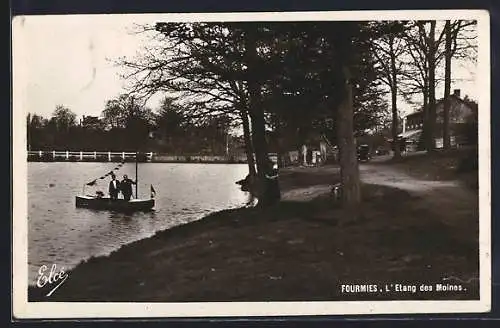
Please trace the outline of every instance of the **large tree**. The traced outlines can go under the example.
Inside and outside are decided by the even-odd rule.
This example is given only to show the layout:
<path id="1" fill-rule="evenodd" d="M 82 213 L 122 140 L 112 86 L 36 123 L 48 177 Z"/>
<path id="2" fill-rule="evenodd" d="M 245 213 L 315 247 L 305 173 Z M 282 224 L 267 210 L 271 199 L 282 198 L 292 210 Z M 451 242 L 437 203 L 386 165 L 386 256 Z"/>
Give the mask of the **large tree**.
<path id="1" fill-rule="evenodd" d="M 155 118 L 151 109 L 145 106 L 143 101 L 137 99 L 132 95 L 126 94 L 122 94 L 117 97 L 106 102 L 105 108 L 102 113 L 103 121 L 107 124 L 108 128 L 126 128 L 131 119 L 135 117 L 139 117 L 145 121 L 147 125 L 152 124 Z"/>
<path id="2" fill-rule="evenodd" d="M 435 147 L 434 138 L 438 135 L 436 129 L 436 88 L 443 80 L 445 84 L 445 115 L 449 116 L 449 105 L 446 100 L 449 96 L 452 81 L 451 66 L 453 57 L 462 61 L 475 60 L 477 55 L 475 42 L 475 21 L 468 21 L 458 20 L 450 22 L 449 27 L 446 22 L 426 21 L 412 21 L 410 28 L 406 29 L 405 38 L 407 45 L 407 56 L 411 60 L 406 60 L 404 69 L 402 73 L 404 77 L 402 81 L 402 92 L 408 102 L 414 103 L 413 96 L 418 93 L 422 94 L 423 105 L 421 107 L 424 116 L 423 139 L 424 148 L 432 151 Z M 444 143 L 449 145 L 449 127 L 446 122 L 443 128 L 443 133 L 447 134 Z M 439 73 L 444 58 L 444 76 Z M 422 104 L 416 101 L 417 106 Z"/>
<path id="3" fill-rule="evenodd" d="M 439 46 L 442 42 L 445 33 L 436 36 L 436 21 L 412 21 L 410 27 L 406 30 L 405 39 L 410 60 L 406 60 L 406 66 L 404 72 L 402 73 L 405 78 L 402 82 L 403 86 L 403 94 L 410 103 L 414 95 L 418 93 L 422 94 L 423 104 L 422 108 L 423 112 L 423 128 L 422 139 L 424 148 L 429 151 L 435 150 L 435 141 L 436 102 L 435 91 L 438 80 L 436 77 L 436 68 L 442 58 L 438 52 Z"/>
<path id="4" fill-rule="evenodd" d="M 451 46 L 452 38 L 451 23 L 448 19 L 445 24 L 445 54 L 444 52 L 445 60 L 445 75 L 444 96 L 443 119 L 443 145 L 444 149 L 450 149 L 449 123 L 450 101 L 449 94 L 450 96 L 451 82 L 451 61 L 452 57 Z"/>
<path id="5" fill-rule="evenodd" d="M 48 123 L 48 120 L 42 116 L 37 114 L 32 114 L 30 112 L 27 116 L 27 132 L 28 150 L 44 150 L 47 145 L 47 134 L 45 130 Z"/>
<path id="6" fill-rule="evenodd" d="M 76 124 L 76 114 L 73 112 L 68 108 L 62 105 L 57 105 L 55 111 L 53 112 L 51 120 L 53 121 L 56 127 L 59 132 L 64 131 L 68 132 L 70 128 L 75 126 Z"/>
<path id="7" fill-rule="evenodd" d="M 103 120 L 107 127 L 111 140 L 109 140 L 109 148 L 116 148 L 134 151 L 142 150 L 147 145 L 150 131 L 154 124 L 156 119 L 154 114 L 150 108 L 146 107 L 143 101 L 137 99 L 132 95 L 126 94 L 122 94 L 115 98 L 107 101 L 105 108 L 102 113 Z"/>
<path id="8" fill-rule="evenodd" d="M 234 121 L 240 121 L 243 126 L 250 175 L 258 175 L 261 183 L 257 184 L 262 203 L 266 203 L 266 183 L 263 182 L 265 174 L 268 169 L 268 158 L 267 141 L 265 137 L 265 121 L 263 108 L 260 104 L 260 94 L 262 65 L 257 52 L 262 31 L 257 24 L 209 23 L 158 23 L 153 28 L 164 37 L 165 43 L 161 51 L 154 54 L 150 52 L 137 61 L 121 63 L 132 70 L 128 77 L 134 77 L 137 82 L 132 86 L 132 91 L 146 95 L 159 92 L 176 92 L 182 100 L 182 106 L 185 111 L 185 115 L 193 119 L 203 120 L 209 117 L 225 116 Z M 256 170 L 253 164 L 254 152 L 256 160 Z"/>
<path id="9" fill-rule="evenodd" d="M 213 23 L 161 23 L 150 26 L 143 26 L 144 32 L 158 33 L 155 37 L 160 40 L 156 47 L 147 50 L 138 58 L 121 62 L 128 69 L 128 73 L 123 77 L 133 82 L 130 91 L 145 97 L 158 93 L 176 94 L 183 111 L 183 115 L 191 120 L 203 120 L 209 117 L 229 116 L 236 125 L 241 123 L 243 129 L 250 176 L 256 175 L 254 160 L 249 113 L 249 97 L 247 85 L 243 77 L 245 67 L 243 61 L 244 40 L 242 30 L 234 28 L 231 24 Z"/>
<path id="10" fill-rule="evenodd" d="M 184 137 L 185 126 L 187 121 L 182 112 L 182 109 L 175 103 L 175 99 L 170 97 L 164 97 L 161 102 L 158 114 L 156 118 L 156 126 L 157 136 L 167 143 L 167 150 L 172 151 L 176 149 L 176 140 Z"/>
<path id="11" fill-rule="evenodd" d="M 341 168 L 343 178 L 345 203 L 352 206 L 360 202 L 359 173 L 357 167 L 354 135 L 355 111 L 361 126 L 369 124 L 369 100 L 365 95 L 367 90 L 374 90 L 373 64 L 370 59 L 367 41 L 373 34 L 367 24 L 355 22 L 321 22 L 283 23 L 253 22 L 249 23 L 159 23 L 152 28 L 163 37 L 162 44 L 156 51 L 147 51 L 142 58 L 121 63 L 132 71 L 126 76 L 134 81 L 132 91 L 146 96 L 158 92 L 175 93 L 179 98 L 187 115 L 196 118 L 223 116 L 242 123 L 250 159 L 255 153 L 257 174 L 262 203 L 266 203 L 268 191 L 265 176 L 269 169 L 268 148 L 268 137 L 289 135 L 295 131 L 298 141 L 315 129 L 333 125 L 325 123 L 333 120 L 342 154 Z"/>
<path id="12" fill-rule="evenodd" d="M 436 149 L 435 140 L 436 112 L 436 79 L 437 49 L 438 41 L 436 41 L 436 21 L 432 20 L 430 24 L 429 34 L 425 35 L 424 23 L 419 23 L 419 32 L 423 34 L 426 41 L 427 47 L 426 59 L 428 63 L 429 73 L 428 93 L 429 101 L 429 106 L 427 111 L 427 115 L 423 114 L 427 121 L 424 121 L 424 136 L 427 149 L 432 151 Z"/>
<path id="13" fill-rule="evenodd" d="M 64 146 L 68 146 L 68 140 L 71 140 L 71 133 L 73 132 L 76 125 L 76 114 L 74 113 L 68 108 L 62 105 L 57 105 L 47 125 L 44 130 L 47 134 L 47 140 L 49 144 L 56 148 L 60 148 Z"/>
<path id="14" fill-rule="evenodd" d="M 391 133 L 394 146 L 394 158 L 398 160 L 401 156 L 400 147 L 397 142 L 399 140 L 398 136 L 399 132 L 399 114 L 397 106 L 398 84 L 402 69 L 402 62 L 397 59 L 406 52 L 406 45 L 401 35 L 404 30 L 404 24 L 398 21 L 390 23 L 387 33 L 376 39 L 372 42 L 374 56 L 377 60 L 377 66 L 380 80 L 387 85 L 390 90 L 391 98 L 392 122 L 391 129 Z"/>
<path id="15" fill-rule="evenodd" d="M 476 36 L 475 29 L 476 21 L 453 20 L 455 21 L 447 20 L 444 27 L 445 39 L 445 45 L 443 54 L 445 59 L 444 76 L 444 89 L 443 128 L 443 149 L 450 149 L 450 96 L 452 77 L 452 61 L 453 57 L 457 57 L 459 59 L 470 61 L 475 61 L 477 56 L 476 51 Z"/>

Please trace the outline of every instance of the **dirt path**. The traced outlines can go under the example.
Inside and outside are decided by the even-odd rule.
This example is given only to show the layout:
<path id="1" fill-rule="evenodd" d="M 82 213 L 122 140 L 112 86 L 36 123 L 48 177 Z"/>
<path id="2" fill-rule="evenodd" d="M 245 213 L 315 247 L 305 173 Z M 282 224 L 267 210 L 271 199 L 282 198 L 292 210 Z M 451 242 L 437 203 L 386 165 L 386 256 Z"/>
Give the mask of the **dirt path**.
<path id="1" fill-rule="evenodd" d="M 365 164 L 360 166 L 360 170 L 361 180 L 366 183 L 389 186 L 405 190 L 411 192 L 416 192 L 418 193 L 430 191 L 437 188 L 450 187 L 461 189 L 462 186 L 456 181 L 438 181 L 422 180 L 412 177 L 390 165 L 375 165 Z"/>
<path id="2" fill-rule="evenodd" d="M 317 197 L 329 193 L 333 187 L 330 185 L 316 185 L 308 187 L 301 188 L 297 188 L 283 192 L 282 195 L 282 200 L 287 201 L 295 201 L 306 202 L 311 200 Z"/>
<path id="3" fill-rule="evenodd" d="M 281 191 L 282 201 L 307 202 L 319 196 L 329 193 L 332 189 L 332 185 L 338 182 L 339 170 L 338 166 L 327 165 L 329 166 L 311 167 L 291 167 L 284 169 L 280 176 Z M 283 179 L 286 183 L 282 183 Z"/>
<path id="4" fill-rule="evenodd" d="M 473 192 L 466 188 L 457 180 L 438 181 L 422 180 L 413 177 L 390 165 L 382 165 L 362 164 L 360 167 L 360 176 L 363 183 L 381 185 L 401 189 L 417 195 L 422 195 L 428 192 L 438 191 L 444 193 L 449 196 L 450 192 L 456 198 L 470 198 Z M 309 201 L 314 198 L 330 192 L 332 188 L 332 182 L 324 180 L 325 184 L 319 183 L 309 186 L 302 186 L 290 188 L 282 188 L 282 199 L 286 201 Z M 302 173 L 307 172 L 308 176 L 314 177 L 318 177 L 330 175 L 334 176 L 339 174 L 339 168 L 334 166 L 325 166 L 327 167 L 311 168 L 295 167 L 286 169 L 282 176 L 287 176 L 297 173 Z"/>
<path id="5" fill-rule="evenodd" d="M 478 201 L 478 195 L 457 180 L 439 181 L 420 180 L 406 174 L 398 169 L 388 165 L 372 165 L 368 164 L 360 166 L 360 172 L 362 181 L 366 183 L 389 186 L 405 190 L 416 196 L 421 197 L 421 205 L 432 211 L 439 218 L 445 218 L 444 223 L 456 225 L 459 224 L 464 224 L 472 226 L 477 226 Z M 464 211 L 471 211 L 470 221 L 464 222 L 459 222 L 454 219 L 465 216 L 461 215 L 453 215 L 453 213 L 461 214 Z"/>
<path id="6" fill-rule="evenodd" d="M 410 176 L 400 169 L 391 165 L 371 164 L 361 164 L 360 169 L 360 177 L 363 183 L 392 187 L 407 191 L 413 198 L 409 210 L 417 213 L 421 212 L 423 216 L 430 217 L 437 223 L 443 224 L 449 228 L 452 236 L 456 240 L 469 241 L 471 247 L 479 243 L 479 203 L 478 194 L 457 180 L 435 181 L 423 180 Z M 306 202 L 331 191 L 332 184 L 321 184 L 287 190 L 282 193 L 282 201 L 293 201 Z M 321 172 L 337 176 L 340 170 L 336 167 L 325 167 L 321 170 L 316 168 L 311 174 L 317 174 Z M 458 278 L 463 280 L 477 279 L 477 275 Z M 478 237 L 471 239 L 471 233 Z M 290 171 L 302 170 L 294 168 Z"/>
<path id="7" fill-rule="evenodd" d="M 360 164 L 360 176 L 363 183 L 373 184 L 397 188 L 407 191 L 418 199 L 414 204 L 419 208 L 429 212 L 443 223 L 456 228 L 458 234 L 470 234 L 470 229 L 478 230 L 478 195 L 457 180 L 439 181 L 420 180 L 407 174 L 401 170 L 391 165 L 369 164 Z M 282 192 L 282 201 L 293 201 L 306 202 L 330 192 L 333 184 L 330 179 L 329 183 L 286 189 Z M 338 176 L 339 170 L 335 165 L 316 168 L 290 168 L 285 170 L 284 175 L 290 175 L 296 173 L 307 173 L 320 182 L 322 176 Z"/>
<path id="8" fill-rule="evenodd" d="M 410 176 L 392 166 L 364 164 L 360 166 L 360 173 L 362 182 L 370 184 L 382 185 L 420 194 L 431 191 L 437 188 L 448 188 L 461 189 L 460 184 L 456 181 L 436 181 L 420 180 Z M 283 191 L 282 195 L 282 199 L 286 201 L 300 201 L 307 202 L 317 197 L 330 192 L 332 188 L 332 184 L 318 184 L 310 186 L 294 188 Z M 292 168 L 287 170 L 287 173 L 293 172 L 297 173 L 306 170 L 312 170 L 307 174 L 316 175 L 321 171 L 316 168 Z M 320 172 L 324 173 L 328 172 L 333 175 L 339 174 L 339 169 L 335 167 L 326 167 Z"/>
<path id="9" fill-rule="evenodd" d="M 399 169 L 390 165 L 365 164 L 360 166 L 360 172 L 362 181 L 366 183 L 388 186 L 408 191 L 415 199 L 411 205 L 413 211 L 419 211 L 450 228 L 453 237 L 457 240 L 467 240 L 472 244 L 478 245 L 479 241 L 479 195 L 458 180 L 438 181 L 421 180 L 410 176 Z M 476 237 L 470 239 L 471 235 Z M 468 280 L 472 277 L 466 277 Z"/>

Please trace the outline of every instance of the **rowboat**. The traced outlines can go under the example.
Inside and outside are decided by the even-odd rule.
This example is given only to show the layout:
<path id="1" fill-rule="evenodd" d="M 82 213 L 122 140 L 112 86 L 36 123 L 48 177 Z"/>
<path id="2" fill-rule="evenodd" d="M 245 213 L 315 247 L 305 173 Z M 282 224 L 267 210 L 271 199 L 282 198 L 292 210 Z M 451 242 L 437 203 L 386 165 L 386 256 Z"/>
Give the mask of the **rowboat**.
<path id="1" fill-rule="evenodd" d="M 112 199 L 109 197 L 104 196 L 103 192 L 97 192 L 96 195 L 91 195 L 85 194 L 85 186 L 91 186 L 96 184 L 97 179 L 83 185 L 82 195 L 75 196 L 75 203 L 77 208 L 87 208 L 97 210 L 126 211 L 147 211 L 152 210 L 155 205 L 155 198 L 156 193 L 152 185 L 150 186 L 150 199 L 142 199 L 138 197 L 139 193 L 138 186 L 138 153 L 136 153 L 135 170 L 135 197 L 128 200 L 117 198 L 119 199 Z M 114 173 L 111 171 L 98 179 L 102 179 L 101 180 Z M 119 169 L 125 162 L 121 162 L 114 170 Z"/>
<path id="2" fill-rule="evenodd" d="M 128 211 L 148 211 L 152 209 L 155 205 L 155 199 L 131 199 L 128 201 L 121 199 L 112 200 L 111 198 L 107 197 L 99 197 L 91 195 L 83 195 L 81 196 L 76 196 L 76 207 L 82 208 L 86 208 L 98 210 Z"/>

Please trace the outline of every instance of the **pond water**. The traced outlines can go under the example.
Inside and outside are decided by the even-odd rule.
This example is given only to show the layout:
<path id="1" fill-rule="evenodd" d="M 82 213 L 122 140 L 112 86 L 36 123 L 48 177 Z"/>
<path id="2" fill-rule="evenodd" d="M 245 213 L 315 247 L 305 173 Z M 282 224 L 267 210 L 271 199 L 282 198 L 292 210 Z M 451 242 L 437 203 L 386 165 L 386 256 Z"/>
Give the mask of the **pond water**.
<path id="1" fill-rule="evenodd" d="M 154 235 L 158 231 L 197 220 L 214 211 L 243 206 L 249 199 L 249 194 L 240 190 L 235 182 L 245 177 L 248 171 L 247 164 L 200 164 L 140 163 L 138 167 L 139 175 L 139 198 L 150 198 L 150 185 L 153 185 L 156 192 L 156 201 L 155 210 L 151 212 L 119 213 L 108 211 L 98 211 L 75 207 L 75 196 L 83 193 L 92 194 L 99 190 L 107 193 L 109 178 L 99 180 L 95 186 L 83 188 L 84 184 L 97 178 L 112 170 L 117 163 L 47 163 L 29 162 L 28 167 L 28 248 L 29 284 L 35 284 L 38 270 L 43 263 L 49 267 L 53 264 L 69 269 L 88 257 L 108 254 L 125 244 Z M 119 180 L 125 173 L 134 180 L 135 176 L 135 163 L 127 163 L 116 173 Z"/>

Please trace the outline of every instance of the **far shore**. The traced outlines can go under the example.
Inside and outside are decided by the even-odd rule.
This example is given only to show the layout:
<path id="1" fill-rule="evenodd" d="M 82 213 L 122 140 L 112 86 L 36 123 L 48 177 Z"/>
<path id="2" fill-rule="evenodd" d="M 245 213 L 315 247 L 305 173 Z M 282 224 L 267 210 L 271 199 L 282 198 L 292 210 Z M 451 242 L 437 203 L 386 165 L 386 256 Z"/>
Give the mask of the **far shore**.
<path id="1" fill-rule="evenodd" d="M 178 163 L 191 164 L 195 163 L 208 164 L 247 164 L 247 162 L 245 161 L 227 160 L 211 159 L 204 160 L 192 159 L 179 158 L 181 159 L 163 159 L 154 159 L 146 161 L 139 161 L 139 163 Z M 28 162 L 51 163 L 70 162 L 74 162 L 81 163 L 79 162 L 88 163 L 120 163 L 124 161 L 117 159 L 112 159 L 110 162 L 106 159 L 97 160 L 91 159 L 78 160 L 80 159 L 57 159 L 53 160 L 51 159 L 43 160 L 33 159 L 29 159 Z M 128 158 L 125 162 L 135 163 L 135 161 Z"/>
<path id="2" fill-rule="evenodd" d="M 334 166 L 284 168 L 280 176 L 282 202 L 267 208 L 244 208 L 215 212 L 198 221 L 158 232 L 154 236 L 123 246 L 108 256 L 95 257 L 81 263 L 70 272 L 67 281 L 48 298 L 46 288 L 29 287 L 28 292 L 29 301 L 84 302 L 167 302 L 258 301 L 413 300 L 479 300 L 478 209 L 477 191 L 462 183 L 458 176 L 447 176 L 448 181 L 432 180 L 406 173 L 406 167 L 389 163 L 361 164 L 363 204 L 355 217 L 343 210 L 327 188 L 339 181 L 338 168 Z M 376 285 L 377 292 L 350 292 L 353 285 Z"/>

